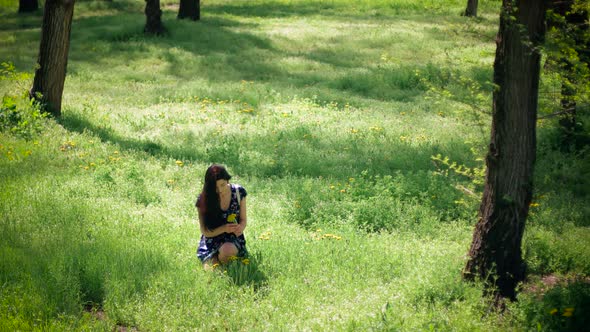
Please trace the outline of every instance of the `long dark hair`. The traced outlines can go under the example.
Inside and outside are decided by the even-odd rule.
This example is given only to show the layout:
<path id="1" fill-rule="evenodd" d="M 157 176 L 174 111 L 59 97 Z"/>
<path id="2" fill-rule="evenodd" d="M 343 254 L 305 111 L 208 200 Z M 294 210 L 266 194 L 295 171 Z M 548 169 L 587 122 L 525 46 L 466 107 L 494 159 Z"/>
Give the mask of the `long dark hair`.
<path id="1" fill-rule="evenodd" d="M 198 202 L 197 207 L 201 209 L 204 213 L 204 218 L 205 226 L 210 229 L 213 229 L 223 225 L 224 222 L 221 217 L 221 211 L 219 197 L 216 191 L 216 184 L 217 180 L 230 180 L 231 176 L 223 165 L 213 164 L 206 170 L 203 188 L 200 197 L 200 202 Z"/>

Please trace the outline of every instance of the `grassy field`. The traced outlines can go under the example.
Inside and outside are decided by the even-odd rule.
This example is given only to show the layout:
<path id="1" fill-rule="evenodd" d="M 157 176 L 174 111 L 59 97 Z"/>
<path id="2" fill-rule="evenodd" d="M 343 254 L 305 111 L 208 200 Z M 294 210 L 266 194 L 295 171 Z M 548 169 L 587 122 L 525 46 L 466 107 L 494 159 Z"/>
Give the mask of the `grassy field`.
<path id="1" fill-rule="evenodd" d="M 143 33 L 143 1 L 81 1 L 76 4 L 61 119 L 45 118 L 20 96 L 31 84 L 39 43 L 42 13 L 18 15 L 16 4 L 3 0 L 0 4 L 0 48 L 2 109 L 0 151 L 0 330 L 52 331 L 134 329 L 141 331 L 294 330 L 481 331 L 580 330 L 590 323 L 590 229 L 590 160 L 587 149 L 567 153 L 557 148 L 558 126 L 556 117 L 539 121 L 535 196 L 522 245 L 530 276 L 517 301 L 502 314 L 489 310 L 480 285 L 462 282 L 460 274 L 470 242 L 482 188 L 483 158 L 489 138 L 492 67 L 500 1 L 481 1 L 479 19 L 460 17 L 465 1 L 354 0 L 204 0 L 201 22 L 176 20 L 176 2 L 163 1 L 165 37 L 145 37 Z M 249 220 L 246 232 L 251 262 L 233 262 L 226 270 L 204 271 L 195 255 L 200 235 L 194 203 L 208 164 L 221 162 L 248 191 Z M 549 74 L 542 76 L 541 114 L 552 113 L 560 102 L 553 97 L 559 88 Z"/>

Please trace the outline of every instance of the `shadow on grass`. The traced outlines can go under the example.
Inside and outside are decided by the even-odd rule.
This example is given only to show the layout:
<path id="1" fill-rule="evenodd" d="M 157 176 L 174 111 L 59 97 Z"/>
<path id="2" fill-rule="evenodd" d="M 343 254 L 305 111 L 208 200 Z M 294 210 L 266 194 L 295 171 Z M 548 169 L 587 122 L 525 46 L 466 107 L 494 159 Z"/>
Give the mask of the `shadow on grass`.
<path id="1" fill-rule="evenodd" d="M 314 93 L 305 88 L 312 86 L 322 95 L 331 92 L 343 92 L 352 97 L 368 98 L 380 101 L 410 101 L 428 90 L 417 79 L 413 73 L 418 69 L 423 69 L 427 64 L 415 64 L 403 65 L 398 68 L 365 68 L 366 64 L 359 60 L 367 57 L 366 50 L 372 49 L 370 42 L 352 45 L 346 36 L 337 36 L 309 49 L 281 49 L 275 44 L 279 42 L 296 45 L 304 41 L 283 36 L 268 38 L 256 33 L 262 26 L 257 23 L 247 23 L 218 16 L 206 17 L 198 22 L 167 20 L 168 35 L 164 37 L 146 37 L 139 28 L 143 23 L 143 15 L 124 13 L 119 15 L 92 17 L 78 19 L 75 24 L 82 27 L 72 33 L 72 48 L 70 55 L 75 73 L 77 62 L 84 62 L 100 68 L 115 67 L 142 59 L 155 58 L 159 66 L 165 66 L 166 70 L 160 73 L 182 80 L 203 79 L 221 84 L 229 82 L 252 81 L 269 84 L 278 91 L 302 89 L 304 95 Z M 129 78 L 136 81 L 158 80 L 158 76 L 141 69 L 130 74 Z M 248 13 L 255 14 L 256 8 L 247 7 Z M 300 12 L 305 14 L 315 7 L 307 5 L 310 9 L 304 9 Z M 95 41 L 91 47 L 87 41 Z M 393 21 L 402 21 L 399 17 Z"/>
<path id="2" fill-rule="evenodd" d="M 101 307 L 106 300 L 121 303 L 146 291 L 149 286 L 149 277 L 170 267 L 166 259 L 158 250 L 137 241 L 128 239 L 117 233 L 118 226 L 113 226 L 115 222 L 106 215 L 97 215 L 94 208 L 73 198 L 66 205 L 47 191 L 33 197 L 27 197 L 27 204 L 32 211 L 26 223 L 10 222 L 0 223 L 0 240 L 4 246 L 0 250 L 5 264 L 0 264 L 0 280 L 15 282 L 26 280 L 23 286 L 27 291 L 44 296 L 42 304 L 49 309 L 76 315 L 82 306 Z M 111 292 L 107 296 L 107 289 Z"/>
<path id="3" fill-rule="evenodd" d="M 429 69 L 428 64 L 417 61 L 394 68 L 373 67 L 361 59 L 377 57 L 374 42 L 380 47 L 387 44 L 380 39 L 354 42 L 346 35 L 314 37 L 319 43 L 306 42 L 313 34 L 300 39 L 295 36 L 274 35 L 272 39 L 257 32 L 266 27 L 252 20 L 245 22 L 224 15 L 273 18 L 273 17 L 318 15 L 339 22 L 357 21 L 362 26 L 375 24 L 373 16 L 358 8 L 348 9 L 342 4 L 305 2 L 285 4 L 271 3 L 243 4 L 223 4 L 207 6 L 202 21 L 196 22 L 175 19 L 176 12 L 164 10 L 164 22 L 170 33 L 163 37 L 147 37 L 141 32 L 146 17 L 139 12 L 124 10 L 127 6 L 112 6 L 117 12 L 98 16 L 83 16 L 76 18 L 73 27 L 68 71 L 70 75 L 83 75 L 80 64 L 104 72 L 116 69 L 125 81 L 154 83 L 160 81 L 178 80 L 179 88 L 185 80 L 196 94 L 208 91 L 206 86 L 195 86 L 194 79 L 221 85 L 243 81 L 254 81 L 286 95 L 315 96 L 322 102 L 335 101 L 359 106 L 372 101 L 382 102 L 393 101 L 409 102 L 421 96 L 427 89 L 414 75 L 416 70 Z M 32 31 L 20 28 L 16 18 L 12 18 L 5 28 L 16 37 L 14 43 L 38 39 L 39 28 Z M 398 15 L 386 17 L 388 26 L 410 22 L 431 25 L 433 21 L 421 16 L 407 18 Z M 214 92 L 227 99 L 240 99 L 241 92 L 229 87 L 229 91 Z M 445 32 L 430 28 L 431 39 L 441 39 Z M 19 50 L 32 60 L 36 57 L 36 52 L 30 48 Z M 366 5 L 360 6 L 372 13 L 375 8 L 392 9 L 389 5 L 379 4 L 376 8 Z M 0 59 L 11 58 L 10 47 L 6 47 L 8 54 L 0 50 Z M 407 36 L 399 35 L 394 42 L 406 42 Z M 26 24 L 32 27 L 35 19 L 28 19 Z M 276 43 L 292 45 L 286 49 Z M 157 66 L 158 70 L 148 70 L 151 65 Z M 435 17 L 438 22 L 447 18 Z M 417 11 L 412 4 L 409 9 Z M 297 22 L 286 22 L 287 26 Z"/>
<path id="4" fill-rule="evenodd" d="M 398 170 L 404 171 L 432 170 L 430 157 L 439 153 L 450 156 L 459 161 L 464 159 L 460 155 L 469 156 L 469 147 L 465 144 L 456 142 L 459 146 L 447 147 L 436 144 L 426 144 L 418 147 L 383 138 L 383 145 L 373 146 L 373 138 L 369 141 L 357 140 L 349 136 L 331 137 L 327 140 L 309 139 L 300 138 L 308 129 L 301 127 L 285 129 L 276 134 L 249 135 L 245 134 L 231 135 L 212 138 L 207 135 L 200 137 L 190 130 L 186 130 L 175 135 L 162 138 L 161 142 L 134 139 L 118 133 L 111 128 L 93 123 L 77 113 L 65 111 L 58 121 L 66 130 L 79 133 L 88 133 L 99 138 L 103 141 L 118 145 L 121 149 L 133 152 L 143 152 L 155 157 L 197 162 L 218 162 L 226 164 L 240 174 L 247 174 L 251 176 L 270 177 L 298 176 L 313 177 L 331 177 L 335 174 L 342 174 L 348 179 L 348 174 L 358 174 L 368 169 L 376 173 L 388 174 Z M 261 151 L 268 151 L 263 160 L 255 156 L 261 156 Z"/>

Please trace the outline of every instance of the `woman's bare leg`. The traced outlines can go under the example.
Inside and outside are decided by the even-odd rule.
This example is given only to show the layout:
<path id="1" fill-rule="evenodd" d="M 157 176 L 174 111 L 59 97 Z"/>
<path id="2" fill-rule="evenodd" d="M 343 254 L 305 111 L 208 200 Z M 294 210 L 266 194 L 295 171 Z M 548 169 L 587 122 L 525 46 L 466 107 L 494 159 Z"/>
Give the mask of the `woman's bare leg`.
<path id="1" fill-rule="evenodd" d="M 232 256 L 237 256 L 238 252 L 237 248 L 234 244 L 230 242 L 226 242 L 220 247 L 219 252 L 217 257 L 220 263 L 224 264 L 227 263 Z"/>

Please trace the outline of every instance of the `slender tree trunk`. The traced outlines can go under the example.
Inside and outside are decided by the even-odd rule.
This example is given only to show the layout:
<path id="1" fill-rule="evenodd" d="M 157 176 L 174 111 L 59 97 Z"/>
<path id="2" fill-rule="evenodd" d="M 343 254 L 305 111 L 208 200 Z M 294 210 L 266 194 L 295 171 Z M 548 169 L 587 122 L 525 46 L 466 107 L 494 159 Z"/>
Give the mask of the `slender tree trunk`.
<path id="1" fill-rule="evenodd" d="M 57 116 L 61 116 L 61 103 L 66 73 L 70 40 L 70 35 L 74 6 L 74 0 L 47 0 L 45 4 L 38 61 L 38 66 L 35 72 L 33 86 L 30 92 L 31 96 L 40 100 L 45 106 L 46 110 Z"/>
<path id="2" fill-rule="evenodd" d="M 503 0 L 494 66 L 494 83 L 498 86 L 493 93 L 493 113 L 490 145 L 486 160 L 487 167 L 485 187 L 479 213 L 479 220 L 475 228 L 468 260 L 462 276 L 467 280 L 478 279 L 486 281 L 489 293 L 494 294 L 498 304 L 502 298 L 515 299 L 517 284 L 525 278 L 525 271 L 521 253 L 521 242 L 533 189 L 533 168 L 536 156 L 536 126 L 540 63 L 540 53 L 537 47 L 543 40 L 545 30 L 544 26 L 545 10 L 544 2 L 536 0 Z"/>
<path id="3" fill-rule="evenodd" d="M 39 7 L 38 4 L 38 0 L 19 0 L 19 8 L 18 12 L 21 13 L 29 12 L 33 12 L 37 11 Z"/>
<path id="4" fill-rule="evenodd" d="M 178 14 L 177 18 L 180 19 L 189 18 L 195 21 L 200 20 L 200 0 L 180 0 L 180 5 Z"/>
<path id="5" fill-rule="evenodd" d="M 160 0 L 146 0 L 145 15 L 146 13 L 146 24 L 144 30 L 144 32 L 148 34 L 159 35 L 164 34 L 165 30 L 161 20 L 162 12 L 160 6 Z"/>
<path id="6" fill-rule="evenodd" d="M 466 9 L 463 14 L 463 16 L 472 17 L 477 17 L 478 1 L 479 0 L 468 0 Z"/>

